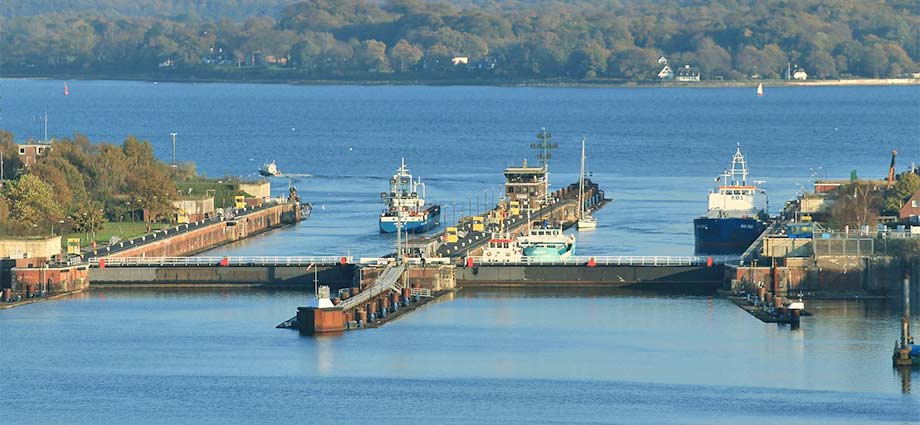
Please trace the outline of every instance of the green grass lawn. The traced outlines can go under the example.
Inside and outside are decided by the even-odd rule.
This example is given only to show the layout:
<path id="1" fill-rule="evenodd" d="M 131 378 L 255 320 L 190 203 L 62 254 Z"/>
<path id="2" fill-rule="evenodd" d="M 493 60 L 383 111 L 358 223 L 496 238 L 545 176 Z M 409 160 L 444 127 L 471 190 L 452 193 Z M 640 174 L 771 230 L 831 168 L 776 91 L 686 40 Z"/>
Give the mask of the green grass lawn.
<path id="1" fill-rule="evenodd" d="M 101 230 L 96 232 L 96 241 L 98 245 L 107 244 L 112 236 L 117 236 L 123 240 L 146 234 L 146 224 L 143 222 L 135 222 L 128 221 L 124 222 L 106 222 Z M 92 234 L 80 233 L 68 233 L 62 239 L 62 243 L 66 249 L 66 240 L 69 238 L 81 238 L 81 246 L 86 247 L 92 245 Z M 151 230 L 158 230 L 169 226 L 168 224 L 160 223 L 151 223 Z"/>

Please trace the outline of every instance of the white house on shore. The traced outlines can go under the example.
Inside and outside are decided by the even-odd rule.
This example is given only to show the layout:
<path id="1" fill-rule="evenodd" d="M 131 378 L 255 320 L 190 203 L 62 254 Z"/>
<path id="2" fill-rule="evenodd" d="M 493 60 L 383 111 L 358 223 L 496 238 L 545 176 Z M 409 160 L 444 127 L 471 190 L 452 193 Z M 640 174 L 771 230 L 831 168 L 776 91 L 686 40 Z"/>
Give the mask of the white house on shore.
<path id="1" fill-rule="evenodd" d="M 664 66 L 657 75 L 660 80 L 669 80 L 673 79 L 675 75 L 673 71 L 670 67 L 669 65 L 665 64 Z"/>
<path id="2" fill-rule="evenodd" d="M 801 68 L 797 68 L 792 77 L 796 80 L 807 80 L 808 76 L 808 75 L 805 70 Z"/>
<path id="3" fill-rule="evenodd" d="M 697 69 L 693 68 L 689 65 L 685 65 L 684 68 L 679 69 L 676 75 L 676 81 L 687 82 L 700 81 L 701 77 L 700 73 Z"/>

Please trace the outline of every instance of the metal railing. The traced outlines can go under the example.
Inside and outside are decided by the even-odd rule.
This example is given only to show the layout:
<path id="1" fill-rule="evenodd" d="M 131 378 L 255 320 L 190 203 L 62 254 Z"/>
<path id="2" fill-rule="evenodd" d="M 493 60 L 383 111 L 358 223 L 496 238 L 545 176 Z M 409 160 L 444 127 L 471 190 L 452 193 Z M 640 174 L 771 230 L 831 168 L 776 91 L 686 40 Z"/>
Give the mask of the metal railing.
<path id="1" fill-rule="evenodd" d="M 404 265 L 396 265 L 392 262 L 379 276 L 374 283 L 356 295 L 344 301 L 337 306 L 345 310 L 351 309 L 366 302 L 372 298 L 388 290 L 400 291 L 401 287 L 399 284 L 399 279 L 405 269 Z"/>
<path id="2" fill-rule="evenodd" d="M 704 266 L 709 264 L 710 258 L 714 265 L 721 264 L 731 264 L 739 262 L 739 257 L 735 256 L 622 256 L 575 256 L 563 259 L 546 260 L 532 259 L 525 257 L 519 261 L 489 262 L 483 261 L 485 257 L 473 257 L 474 265 L 492 265 L 496 266 L 517 265 L 568 266 L 586 266 L 593 260 L 594 266 Z"/>
<path id="3" fill-rule="evenodd" d="M 227 257 L 94 257 L 89 260 L 90 266 L 97 267 L 104 262 L 104 267 L 187 267 L 220 266 L 308 266 L 312 264 L 318 266 L 327 266 L 341 264 L 343 257 L 346 263 L 352 263 L 352 257 L 318 256 L 229 256 Z"/>
<path id="4" fill-rule="evenodd" d="M 431 289 L 427 288 L 412 288 L 410 291 L 410 295 L 413 296 L 417 296 L 426 298 L 430 298 L 432 296 L 431 293 Z"/>

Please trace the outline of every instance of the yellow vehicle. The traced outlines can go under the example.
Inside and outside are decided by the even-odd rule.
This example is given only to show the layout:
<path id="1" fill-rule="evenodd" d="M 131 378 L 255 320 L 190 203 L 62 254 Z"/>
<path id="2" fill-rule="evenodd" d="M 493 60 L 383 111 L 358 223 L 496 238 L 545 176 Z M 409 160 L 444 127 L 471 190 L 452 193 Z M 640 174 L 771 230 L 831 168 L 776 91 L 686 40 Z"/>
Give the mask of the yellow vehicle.
<path id="1" fill-rule="evenodd" d="M 519 201 L 510 201 L 510 213 L 513 217 L 514 216 L 520 215 L 520 206 Z"/>
<path id="2" fill-rule="evenodd" d="M 243 196 L 236 196 L 234 197 L 235 203 L 235 207 L 238 208 L 245 208 L 246 206 L 245 197 Z"/>
<path id="3" fill-rule="evenodd" d="M 182 209 L 179 209 L 177 213 L 177 224 L 185 224 L 189 223 L 189 219 L 188 215 L 186 211 Z"/>
<path id="4" fill-rule="evenodd" d="M 473 219 L 472 231 L 477 232 L 483 232 L 485 228 L 484 223 L 484 218 L 481 216 L 474 216 Z"/>
<path id="5" fill-rule="evenodd" d="M 446 235 L 446 242 L 449 243 L 454 243 L 458 242 L 459 239 L 458 230 L 456 227 L 447 227 L 445 235 Z"/>
<path id="6" fill-rule="evenodd" d="M 77 255 L 81 254 L 80 246 L 81 240 L 80 238 L 67 238 L 66 243 L 66 253 L 69 255 L 73 254 Z"/>
<path id="7" fill-rule="evenodd" d="M 811 222 L 812 220 L 812 219 L 811 215 L 805 214 L 800 216 L 800 220 L 803 222 Z"/>

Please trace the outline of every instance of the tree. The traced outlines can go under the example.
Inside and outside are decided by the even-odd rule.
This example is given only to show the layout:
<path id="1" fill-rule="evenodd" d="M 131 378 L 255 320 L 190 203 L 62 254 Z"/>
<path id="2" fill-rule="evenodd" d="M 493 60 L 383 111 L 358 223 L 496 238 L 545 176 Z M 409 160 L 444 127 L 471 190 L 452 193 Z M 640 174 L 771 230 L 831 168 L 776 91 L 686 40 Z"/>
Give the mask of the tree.
<path id="1" fill-rule="evenodd" d="M 657 55 L 654 51 L 647 49 L 632 48 L 618 53 L 612 59 L 609 68 L 616 70 L 615 76 L 633 80 L 648 80 L 658 73 Z"/>
<path id="2" fill-rule="evenodd" d="M 14 179 L 23 165 L 19 157 L 16 143 L 13 140 L 13 136 L 11 133 L 4 131 L 0 131 L 0 152 L 2 152 L 3 160 L 2 169 L 3 167 L 3 174 L 5 179 Z"/>
<path id="3" fill-rule="evenodd" d="M 55 198 L 52 187 L 33 174 L 25 174 L 17 182 L 10 182 L 3 188 L 10 205 L 10 217 L 16 226 L 25 228 L 28 233 L 32 231 L 28 228 L 42 226 L 48 223 L 60 220 L 63 216 L 62 208 Z"/>
<path id="4" fill-rule="evenodd" d="M 912 173 L 905 173 L 892 187 L 886 194 L 884 200 L 884 208 L 883 212 L 887 215 L 897 215 L 900 210 L 904 205 L 907 200 L 920 190 L 920 176 Z"/>
<path id="5" fill-rule="evenodd" d="M 404 39 L 403 39 L 391 48 L 390 55 L 391 61 L 395 63 L 400 72 L 406 72 L 411 67 L 420 61 L 423 55 L 421 49 L 413 45 Z"/>
<path id="6" fill-rule="evenodd" d="M 882 199 L 878 190 L 868 183 L 857 181 L 837 188 L 837 201 L 831 209 L 831 222 L 839 228 L 849 227 L 854 228 L 860 228 L 867 225 L 873 226 L 877 223 Z"/>
<path id="7" fill-rule="evenodd" d="M 371 39 L 360 42 L 355 49 L 355 58 L 364 70 L 372 69 L 378 72 L 385 72 L 390 70 L 389 63 L 386 54 L 386 44 L 380 41 Z"/>
<path id="8" fill-rule="evenodd" d="M 78 208 L 74 213 L 72 217 L 74 222 L 74 230 L 80 233 L 92 233 L 92 240 L 95 241 L 97 231 L 101 230 L 106 220 L 103 210 L 99 204 L 93 203 L 85 203 Z"/>

